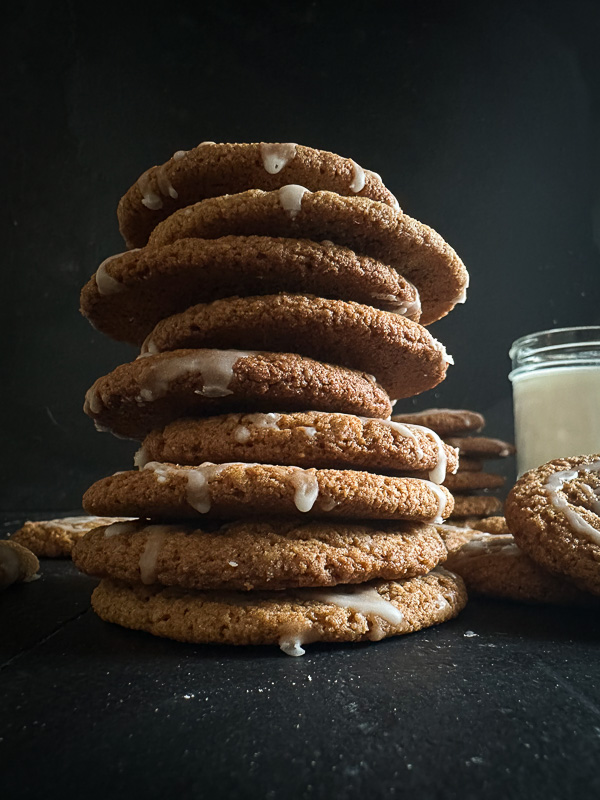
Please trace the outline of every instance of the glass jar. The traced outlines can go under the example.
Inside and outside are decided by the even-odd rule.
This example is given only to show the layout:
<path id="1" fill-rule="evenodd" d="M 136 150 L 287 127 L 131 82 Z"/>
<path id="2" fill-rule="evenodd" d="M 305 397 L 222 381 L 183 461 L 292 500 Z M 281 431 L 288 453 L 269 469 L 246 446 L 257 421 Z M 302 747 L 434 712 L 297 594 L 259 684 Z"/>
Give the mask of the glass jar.
<path id="1" fill-rule="evenodd" d="M 600 326 L 557 329 L 531 334 L 515 341 L 509 351 L 513 369 L 508 377 L 512 380 L 518 475 L 555 458 L 585 454 L 600 453 Z"/>

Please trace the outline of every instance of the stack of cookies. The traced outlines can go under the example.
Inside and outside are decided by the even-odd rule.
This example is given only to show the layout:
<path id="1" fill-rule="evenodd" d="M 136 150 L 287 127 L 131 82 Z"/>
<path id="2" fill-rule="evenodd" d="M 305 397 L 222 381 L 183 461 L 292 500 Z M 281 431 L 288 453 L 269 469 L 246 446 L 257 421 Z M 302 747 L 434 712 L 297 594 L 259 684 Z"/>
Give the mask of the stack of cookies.
<path id="1" fill-rule="evenodd" d="M 479 412 L 462 409 L 443 409 L 433 408 L 418 412 L 396 414 L 391 418 L 395 421 L 405 423 L 419 423 L 427 426 L 439 434 L 446 444 L 459 449 L 460 461 L 457 473 L 447 475 L 444 485 L 454 494 L 454 508 L 450 519 L 456 524 L 462 524 L 474 527 L 478 522 L 499 513 L 503 505 L 497 491 L 505 484 L 505 478 L 484 468 L 485 461 L 505 458 L 514 454 L 515 449 L 513 445 L 502 440 L 474 434 L 484 427 L 485 419 Z"/>
<path id="2" fill-rule="evenodd" d="M 425 327 L 464 300 L 469 275 L 458 257 L 437 233 L 402 213 L 379 176 L 337 155 L 293 144 L 218 144 L 207 142 L 145 172 L 121 200 L 117 216 L 129 250 L 104 261 L 82 292 L 82 310 L 95 327 L 112 337 L 141 347 L 140 356 L 96 381 L 86 395 L 85 410 L 100 429 L 142 441 L 134 469 L 100 480 L 85 493 L 84 508 L 91 514 L 138 518 L 97 528 L 75 545 L 72 557 L 81 570 L 103 579 L 93 595 L 93 607 L 104 620 L 184 641 L 280 645 L 288 654 L 301 655 L 305 642 L 374 640 L 412 631 L 452 618 L 467 601 L 461 578 L 440 568 L 448 553 L 435 525 L 452 514 L 453 499 L 443 480 L 458 467 L 457 451 L 426 426 L 390 421 L 392 402 L 433 388 L 444 378 L 450 358 Z"/>

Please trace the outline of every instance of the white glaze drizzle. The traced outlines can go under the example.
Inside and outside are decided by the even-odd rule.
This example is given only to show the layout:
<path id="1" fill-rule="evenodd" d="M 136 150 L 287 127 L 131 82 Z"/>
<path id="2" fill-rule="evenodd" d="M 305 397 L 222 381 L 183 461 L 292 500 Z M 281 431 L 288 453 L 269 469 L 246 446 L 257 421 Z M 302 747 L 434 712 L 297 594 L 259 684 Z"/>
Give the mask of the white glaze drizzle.
<path id="1" fill-rule="evenodd" d="M 319 486 L 315 472 L 297 467 L 292 467 L 291 483 L 295 489 L 294 498 L 294 502 L 297 509 L 303 513 L 309 512 L 313 507 L 319 495 Z"/>
<path id="2" fill-rule="evenodd" d="M 134 522 L 130 521 L 120 522 L 116 522 L 106 527 L 104 533 L 104 538 L 111 538 L 118 535 L 135 532 L 134 531 L 138 530 L 138 520 Z"/>
<path id="3" fill-rule="evenodd" d="M 357 164 L 353 159 L 349 159 L 352 166 L 352 180 L 349 187 L 352 192 L 357 193 L 363 189 L 365 185 L 365 172 L 360 165 Z"/>
<path id="4" fill-rule="evenodd" d="M 302 638 L 300 633 L 293 635 L 285 634 L 279 639 L 278 643 L 281 650 L 288 656 L 297 657 L 304 655 L 305 651 L 301 645 L 305 643 Z"/>
<path id="5" fill-rule="evenodd" d="M 380 175 L 376 172 L 371 170 L 365 169 L 364 171 L 366 175 L 368 175 L 377 180 L 382 182 L 382 179 Z"/>
<path id="6" fill-rule="evenodd" d="M 186 150 L 179 150 L 175 152 L 174 151 L 173 157 L 172 155 L 173 160 L 177 161 L 181 159 L 186 155 L 188 151 Z"/>
<path id="7" fill-rule="evenodd" d="M 476 557 L 500 551 L 509 555 L 518 555 L 522 553 L 515 542 L 511 534 L 491 534 L 483 532 L 478 532 L 462 545 L 459 550 L 452 554 L 453 558 L 464 556 L 465 557 Z"/>
<path id="8" fill-rule="evenodd" d="M 200 513 L 208 513 L 211 507 L 210 484 L 214 477 L 227 468 L 232 466 L 234 462 L 219 464 L 207 462 L 192 468 L 186 469 L 159 462 L 149 462 L 144 465 L 143 470 L 151 470 L 155 474 L 157 482 L 162 483 L 168 482 L 172 476 L 180 476 L 186 480 L 186 499 L 189 505 Z"/>
<path id="9" fill-rule="evenodd" d="M 309 190 L 299 185 L 294 184 L 290 184 L 280 188 L 278 194 L 280 204 L 293 220 L 301 210 L 302 200 L 304 196 Z"/>
<path id="10" fill-rule="evenodd" d="M 166 165 L 163 165 L 158 168 L 156 175 L 157 179 L 157 183 L 159 190 L 163 196 L 167 196 L 177 200 L 178 196 L 178 193 L 171 183 L 169 178 L 166 173 Z"/>
<path id="11" fill-rule="evenodd" d="M 448 502 L 447 497 L 442 487 L 432 482 L 426 482 L 429 487 L 436 495 L 438 499 L 438 508 L 436 513 L 430 521 L 435 524 L 440 524 L 444 522 L 443 516 Z"/>
<path id="12" fill-rule="evenodd" d="M 386 303 L 390 312 L 407 317 L 411 315 L 421 315 L 422 306 L 419 292 L 415 285 L 407 281 L 413 289 L 415 294 L 415 299 L 411 301 L 405 300 L 400 300 L 396 295 L 376 294 L 370 295 L 373 299 L 382 301 Z"/>
<path id="13" fill-rule="evenodd" d="M 100 396 L 92 386 L 86 393 L 85 397 L 84 408 L 86 413 L 90 412 L 93 414 L 97 414 L 101 412 L 103 408 L 103 403 Z"/>
<path id="14" fill-rule="evenodd" d="M 600 472 L 600 460 L 587 465 L 580 465 L 577 469 L 560 471 L 552 474 L 544 484 L 543 488 L 555 509 L 562 512 L 570 525 L 576 532 L 584 535 L 600 547 L 600 531 L 585 520 L 577 510 L 570 504 L 565 496 L 558 494 L 565 484 L 577 478 L 580 471 L 589 472 Z"/>
<path id="15" fill-rule="evenodd" d="M 108 274 L 106 270 L 107 265 L 125 253 L 119 253 L 109 257 L 102 262 L 96 270 L 95 277 L 97 288 L 100 295 L 111 295 L 122 291 L 126 288 L 122 283 Z"/>
<path id="16" fill-rule="evenodd" d="M 157 578 L 158 558 L 162 549 L 166 535 L 171 526 L 155 525 L 150 525 L 145 529 L 149 534 L 147 541 L 139 561 L 140 579 L 143 584 L 148 585 L 155 583 Z"/>
<path id="17" fill-rule="evenodd" d="M 159 194 L 157 194 L 152 190 L 150 182 L 150 173 L 153 167 L 142 174 L 138 180 L 137 184 L 142 196 L 142 204 L 150 210 L 160 210 L 163 206 L 163 202 Z"/>
<path id="18" fill-rule="evenodd" d="M 198 351 L 187 355 L 169 359 L 153 364 L 143 378 L 140 392 L 136 400 L 140 403 L 150 402 L 165 395 L 172 381 L 183 375 L 190 374 L 201 374 L 203 382 L 203 387 L 195 392 L 206 397 L 222 397 L 233 393 L 228 387 L 233 377 L 233 367 L 238 360 L 249 356 L 250 352 L 245 351 L 208 349 Z"/>
<path id="19" fill-rule="evenodd" d="M 412 424 L 412 427 L 420 430 L 432 440 L 437 449 L 437 463 L 433 470 L 429 471 L 429 479 L 437 484 L 442 484 L 446 477 L 447 463 L 447 457 L 444 443 L 438 434 L 429 428 L 423 426 Z"/>
<path id="20" fill-rule="evenodd" d="M 260 143 L 260 151 L 264 169 L 270 174 L 277 174 L 291 161 L 295 158 L 297 145 L 294 143 Z"/>
<path id="21" fill-rule="evenodd" d="M 390 602 L 382 597 L 375 587 L 362 585 L 350 586 L 345 585 L 329 589 L 302 589 L 302 595 L 298 592 L 298 597 L 314 600 L 327 604 L 331 604 L 346 608 L 367 618 L 375 628 L 374 635 L 380 638 L 383 634 L 374 617 L 382 619 L 392 625 L 399 626 L 404 622 L 404 614 Z"/>

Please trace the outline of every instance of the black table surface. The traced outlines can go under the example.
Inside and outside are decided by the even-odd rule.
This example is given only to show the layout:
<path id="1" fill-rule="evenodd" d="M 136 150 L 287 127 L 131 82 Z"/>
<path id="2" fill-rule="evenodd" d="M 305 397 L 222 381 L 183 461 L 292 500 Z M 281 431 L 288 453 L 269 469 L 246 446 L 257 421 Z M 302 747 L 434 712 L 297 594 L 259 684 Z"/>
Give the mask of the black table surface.
<path id="1" fill-rule="evenodd" d="M 130 631 L 100 621 L 90 609 L 89 598 L 95 581 L 79 573 L 68 560 L 42 560 L 40 580 L 6 590 L 0 596 L 0 798 L 170 798 L 358 798 L 387 797 L 436 798 L 598 798 L 600 791 L 600 704 L 598 612 L 473 600 L 456 620 L 428 630 L 371 645 L 310 645 L 304 658 L 290 658 L 275 648 L 191 646 Z M 15 529 L 28 514 L 5 514 L 1 519 L 4 535 Z"/>

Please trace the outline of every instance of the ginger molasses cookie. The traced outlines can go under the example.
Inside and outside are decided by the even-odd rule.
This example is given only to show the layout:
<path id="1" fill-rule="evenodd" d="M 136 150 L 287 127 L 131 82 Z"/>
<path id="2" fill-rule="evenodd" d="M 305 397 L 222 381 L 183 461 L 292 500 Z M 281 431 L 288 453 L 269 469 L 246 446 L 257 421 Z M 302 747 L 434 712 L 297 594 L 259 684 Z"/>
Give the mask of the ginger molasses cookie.
<path id="1" fill-rule="evenodd" d="M 250 189 L 275 190 L 286 184 L 298 183 L 312 190 L 325 189 L 342 195 L 362 196 L 399 208 L 396 199 L 385 187 L 379 175 L 361 167 L 350 158 L 292 143 L 219 144 L 212 142 L 204 142 L 189 151 L 178 150 L 165 164 L 152 167 L 141 175 L 120 201 L 117 213 L 121 232 L 129 248 L 143 246 L 156 225 L 175 211 L 209 197 L 238 193 Z"/>
<path id="2" fill-rule="evenodd" d="M 588 606 L 600 603 L 597 597 L 579 590 L 569 582 L 546 571 L 523 552 L 517 545 L 512 535 L 465 531 L 465 542 L 460 548 L 448 556 L 447 567 L 462 577 L 470 594 L 524 602 L 564 605 L 575 605 Z"/>
<path id="3" fill-rule="evenodd" d="M 468 472 L 481 471 L 483 468 L 483 461 L 480 459 L 475 459 L 462 456 L 461 455 L 458 470 L 460 472 Z"/>
<path id="4" fill-rule="evenodd" d="M 435 433 L 419 426 L 405 425 L 388 420 L 374 419 L 345 414 L 310 411 L 291 413 L 232 414 L 199 419 L 178 419 L 161 430 L 152 431 L 145 439 L 136 457 L 136 466 L 141 467 L 149 461 L 196 465 L 206 461 L 219 463 L 236 461 L 322 468 L 405 472 L 418 469 L 433 482 L 443 482 L 445 475 L 456 471 L 458 460 L 456 451 L 443 443 Z"/>
<path id="5" fill-rule="evenodd" d="M 484 459 L 482 460 L 508 457 L 516 452 L 514 446 L 510 443 L 494 438 L 479 436 L 469 436 L 467 437 L 444 437 L 448 444 L 459 449 L 460 456 L 473 456 L 477 459 Z"/>
<path id="6" fill-rule="evenodd" d="M 92 607 L 103 620 L 156 635 L 187 642 L 244 645 L 277 644 L 289 655 L 299 656 L 304 653 L 302 645 L 319 641 L 377 641 L 388 636 L 408 633 L 443 622 L 456 616 L 466 603 L 467 597 L 462 578 L 439 567 L 426 575 L 400 581 L 382 582 L 378 581 L 352 586 L 343 585 L 332 588 L 305 588 L 288 591 L 266 592 L 202 592 L 175 587 L 147 586 L 103 579 L 92 595 Z"/>
<path id="7" fill-rule="evenodd" d="M 289 589 L 306 586 L 327 586 L 362 582 L 373 579 L 403 579 L 427 573 L 446 558 L 446 548 L 438 532 L 431 526 L 418 523 L 357 523 L 276 519 L 252 521 L 248 519 L 222 525 L 205 525 L 201 528 L 180 523 L 173 525 L 151 525 L 144 521 L 115 525 L 95 530 L 78 543 L 73 555 L 74 562 L 80 570 L 96 577 L 205 590 Z"/>
<path id="8" fill-rule="evenodd" d="M 0 543 L 0 590 L 4 589 L 12 584 L 20 582 L 27 582 L 34 579 L 39 568 L 39 562 L 36 556 L 27 548 L 16 542 L 2 540 Z"/>
<path id="9" fill-rule="evenodd" d="M 300 186 L 285 186 L 277 191 L 266 192 L 253 190 L 239 194 L 211 198 L 176 212 L 157 226 L 150 237 L 147 247 L 151 249 L 168 245 L 180 239 L 193 238 L 214 239 L 230 235 L 246 236 L 259 235 L 328 240 L 390 265 L 417 287 L 421 301 L 421 323 L 428 324 L 442 317 L 466 297 L 468 274 L 461 260 L 450 246 L 435 231 L 386 205 L 363 197 L 344 197 L 327 191 L 311 192 Z"/>
<path id="10" fill-rule="evenodd" d="M 89 513 L 147 517 L 159 519 L 191 519 L 206 515 L 219 518 L 264 515 L 304 515 L 358 519 L 402 519 L 427 522 L 448 517 L 453 507 L 452 495 L 443 487 L 429 481 L 412 478 L 392 477 L 351 470 L 327 470 L 307 469 L 291 466 L 239 463 L 203 464 L 193 467 L 150 461 L 141 470 L 116 473 L 93 484 L 84 495 L 83 506 Z"/>
<path id="11" fill-rule="evenodd" d="M 431 408 L 422 411 L 394 414 L 392 419 L 399 422 L 419 424 L 429 428 L 442 436 L 456 435 L 480 430 L 485 425 L 485 418 L 480 414 L 473 411 L 460 409 Z"/>
<path id="12" fill-rule="evenodd" d="M 11 541 L 17 542 L 32 551 L 36 556 L 53 558 L 58 557 L 69 557 L 74 543 L 95 527 L 109 525 L 116 522 L 123 521 L 124 518 L 87 516 L 78 516 L 46 520 L 26 521 L 23 526 L 11 536 Z"/>
<path id="13" fill-rule="evenodd" d="M 466 471 L 447 475 L 444 481 L 444 485 L 453 493 L 467 493 L 481 489 L 492 489 L 500 487 L 504 484 L 505 480 L 503 476 L 491 473 L 472 471 Z"/>
<path id="14" fill-rule="evenodd" d="M 159 322 L 144 343 L 142 352 L 156 353 L 165 351 L 214 347 L 260 351 L 292 352 L 321 361 L 373 374 L 392 399 L 416 395 L 436 386 L 445 378 L 448 362 L 445 349 L 424 327 L 401 316 L 350 301 L 330 300 L 312 296 L 281 294 L 256 297 L 228 298 L 194 306 Z"/>
<path id="15" fill-rule="evenodd" d="M 121 365 L 108 375 L 97 380 L 87 393 L 84 411 L 101 427 L 125 437 L 142 438 L 152 429 L 161 427 L 179 417 L 208 415 L 232 411 L 291 411 L 312 409 L 326 411 L 341 411 L 371 417 L 387 417 L 392 409 L 388 396 L 371 375 L 319 362 L 293 354 L 204 349 L 200 350 L 181 350 L 140 357 L 133 362 Z"/>
<path id="16" fill-rule="evenodd" d="M 474 530 L 476 530 L 492 534 L 510 534 L 505 517 L 501 516 L 490 516 L 479 520 L 473 519 L 471 526 Z"/>
<path id="17" fill-rule="evenodd" d="M 460 518 L 482 517 L 494 515 L 501 511 L 502 507 L 502 503 L 500 499 L 494 496 L 488 495 L 465 495 L 459 494 L 454 497 L 454 508 L 451 516 L 453 519 Z"/>
<path id="18" fill-rule="evenodd" d="M 518 545 L 541 566 L 555 574 L 566 576 L 583 590 L 600 596 L 600 455 L 586 455 L 554 460 L 524 474 L 510 491 L 505 506 L 506 522 Z"/>
<path id="19" fill-rule="evenodd" d="M 326 242 L 256 236 L 227 236 L 217 239 L 182 239 L 162 247 L 137 250 L 115 255 L 103 262 L 81 292 L 81 311 L 98 330 L 116 339 L 140 345 L 158 321 L 192 306 L 225 297 L 270 294 L 281 292 L 308 294 L 331 299 L 351 300 L 397 313 L 415 321 L 419 320 L 421 308 L 417 289 L 392 268 L 372 258 L 355 254 L 352 250 Z"/>

